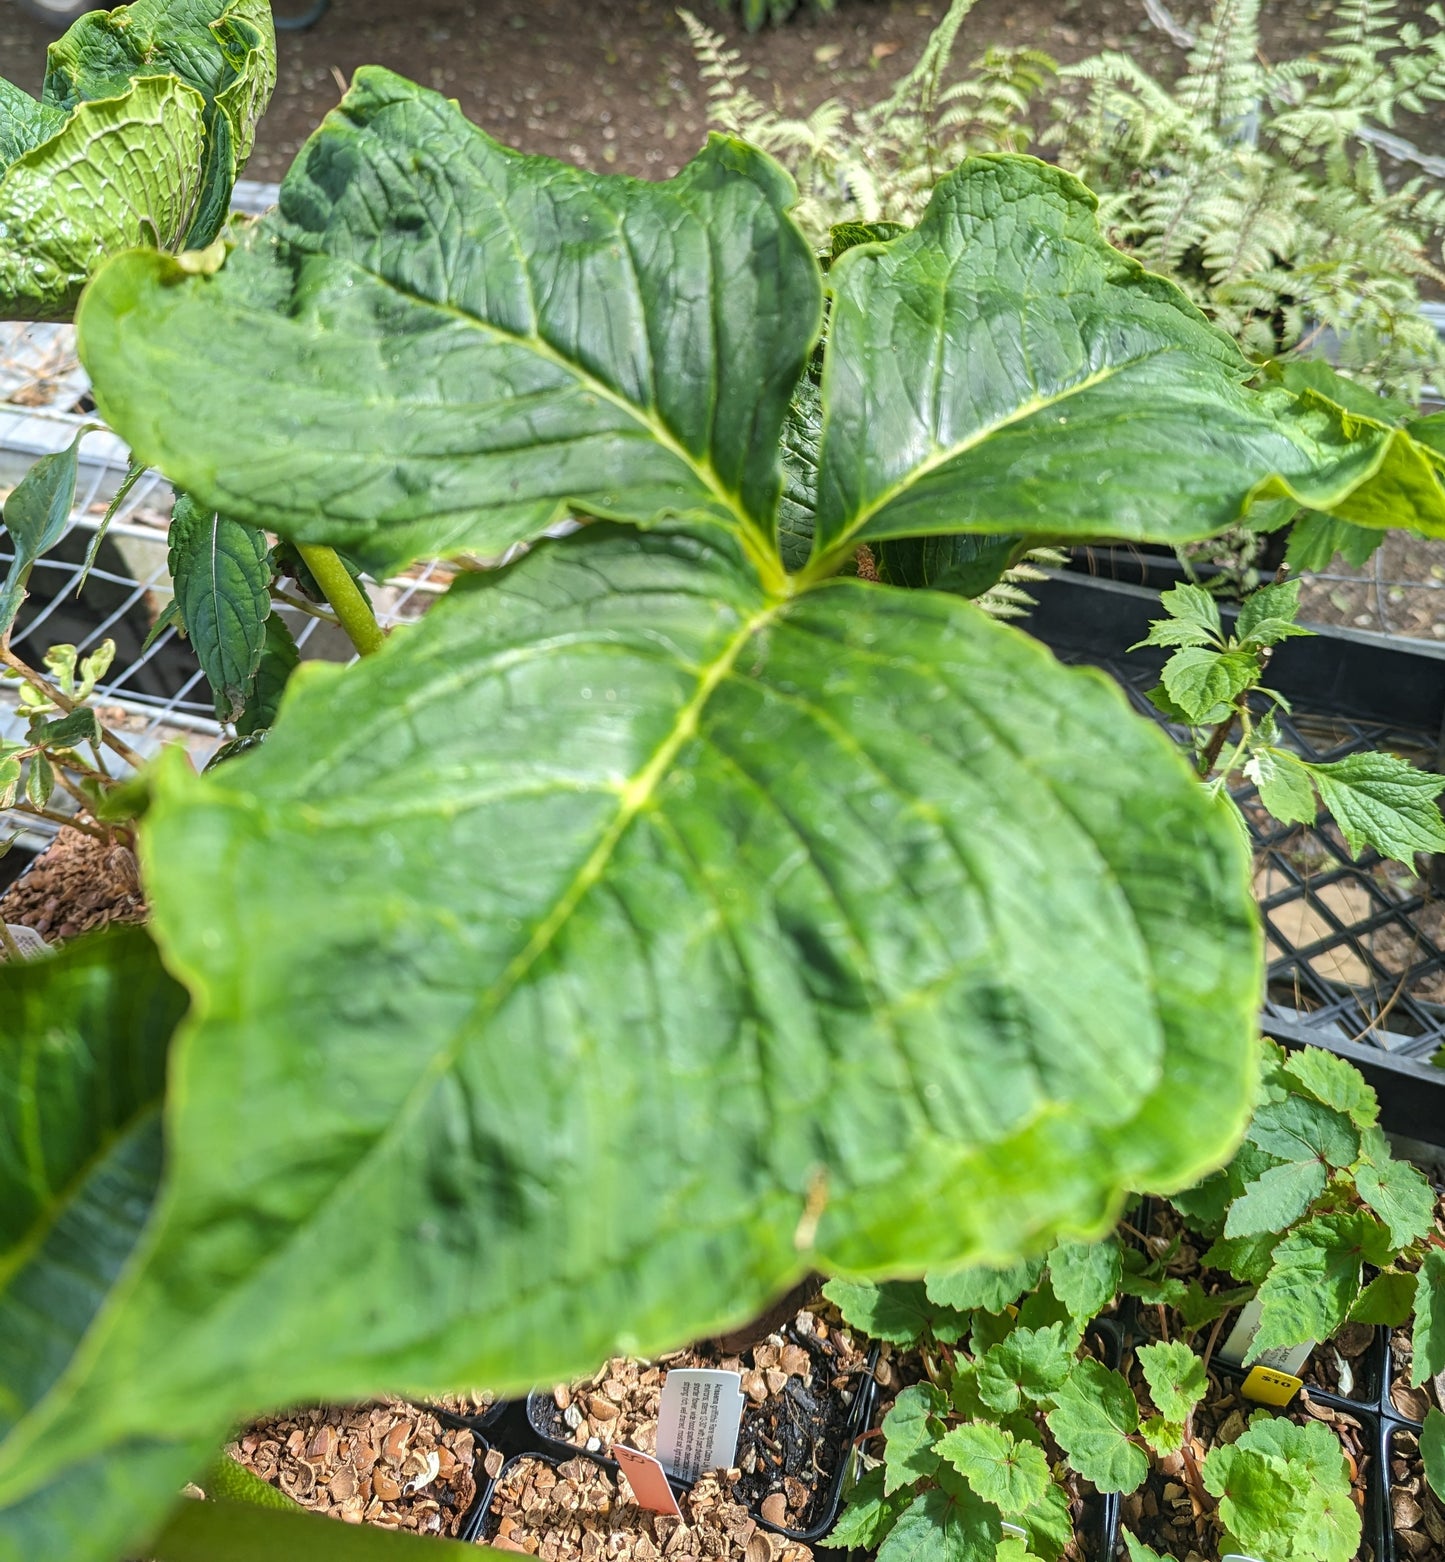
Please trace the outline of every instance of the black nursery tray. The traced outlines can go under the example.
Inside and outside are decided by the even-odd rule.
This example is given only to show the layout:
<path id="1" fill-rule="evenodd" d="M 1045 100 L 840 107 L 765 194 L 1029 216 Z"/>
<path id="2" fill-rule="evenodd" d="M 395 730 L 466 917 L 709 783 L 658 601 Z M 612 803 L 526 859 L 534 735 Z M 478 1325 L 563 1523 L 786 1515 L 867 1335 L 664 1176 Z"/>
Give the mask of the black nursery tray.
<path id="1" fill-rule="evenodd" d="M 1315 1045 L 1337 1053 L 1359 1068 L 1380 1097 L 1383 1125 L 1390 1131 L 1434 1144 L 1445 1141 L 1445 1071 L 1429 1061 L 1445 1046 L 1445 858 L 1436 858 L 1423 881 L 1370 853 L 1355 862 L 1333 824 L 1280 827 L 1263 812 L 1252 785 L 1236 791 L 1255 847 L 1256 891 L 1266 928 L 1268 969 L 1262 1027 L 1285 1046 Z M 1430 769 L 1445 770 L 1445 647 L 1332 628 L 1278 646 L 1269 665 L 1269 683 L 1290 701 L 1294 713 L 1279 718 L 1284 741 L 1311 760 L 1334 760 L 1358 751 L 1382 747 Z M 1167 726 L 1145 695 L 1157 683 L 1165 652 L 1127 649 L 1146 637 L 1150 621 L 1162 615 L 1156 590 L 1072 573 L 1053 576 L 1030 589 L 1038 604 L 1023 626 L 1065 661 L 1099 666 L 1119 682 L 1138 711 Z M 1227 624 L 1234 610 L 1221 603 Z"/>

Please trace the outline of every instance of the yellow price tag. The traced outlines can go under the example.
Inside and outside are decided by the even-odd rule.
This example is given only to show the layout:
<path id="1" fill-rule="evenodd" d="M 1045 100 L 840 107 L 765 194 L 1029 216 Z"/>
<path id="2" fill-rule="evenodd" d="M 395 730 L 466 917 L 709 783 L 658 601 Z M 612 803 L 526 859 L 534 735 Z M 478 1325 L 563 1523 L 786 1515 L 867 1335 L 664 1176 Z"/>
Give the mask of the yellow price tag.
<path id="1" fill-rule="evenodd" d="M 1262 1365 L 1255 1365 L 1242 1383 L 1242 1392 L 1244 1396 L 1263 1404 L 1279 1407 L 1286 1406 L 1303 1385 L 1303 1379 Z"/>

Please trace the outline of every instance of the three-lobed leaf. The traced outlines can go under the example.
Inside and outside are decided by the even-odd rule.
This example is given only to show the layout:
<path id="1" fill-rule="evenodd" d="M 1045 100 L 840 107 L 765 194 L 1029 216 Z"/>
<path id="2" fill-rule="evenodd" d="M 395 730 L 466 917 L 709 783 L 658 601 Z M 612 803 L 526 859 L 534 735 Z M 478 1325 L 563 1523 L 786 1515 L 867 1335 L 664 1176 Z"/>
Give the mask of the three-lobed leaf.
<path id="1" fill-rule="evenodd" d="M 1413 1166 L 1394 1157 L 1383 1132 L 1373 1124 L 1363 1132 L 1361 1161 L 1355 1172 L 1355 1185 L 1361 1199 L 1387 1223 L 1392 1244 L 1400 1250 L 1429 1234 L 1433 1227 L 1435 1195 L 1427 1179 Z"/>
<path id="2" fill-rule="evenodd" d="M 1046 1414 L 1049 1429 L 1067 1454 L 1073 1467 L 1102 1492 L 1129 1492 L 1139 1488 L 1149 1471 L 1145 1452 L 1129 1440 L 1139 1427 L 1138 1405 L 1126 1379 L 1092 1358 L 1079 1362 L 1069 1379 L 1058 1391 L 1054 1408 Z"/>
<path id="3" fill-rule="evenodd" d="M 1371 1212 L 1359 1212 L 1320 1215 L 1287 1234 L 1273 1249 L 1271 1267 L 1260 1288 L 1261 1320 L 1245 1360 L 1254 1361 L 1266 1350 L 1326 1339 L 1346 1321 L 1360 1294 L 1363 1264 L 1385 1267 L 1393 1256 L 1389 1230 Z"/>
<path id="4" fill-rule="evenodd" d="M 1054 1293 L 1073 1319 L 1081 1325 L 1096 1316 L 1118 1291 L 1122 1280 L 1122 1257 L 1117 1238 L 1111 1236 L 1099 1243 L 1061 1243 L 1051 1250 L 1047 1261 L 1049 1277 Z"/>
<path id="5" fill-rule="evenodd" d="M 903 1388 L 883 1421 L 885 1473 L 883 1493 L 886 1497 L 936 1473 L 940 1456 L 935 1444 L 944 1431 L 943 1415 L 948 1411 L 948 1396 L 932 1383 L 920 1383 Z"/>
<path id="6" fill-rule="evenodd" d="M 1075 1367 L 1073 1338 L 1066 1338 L 1062 1322 L 1040 1328 L 1018 1327 L 984 1353 L 977 1361 L 977 1391 L 982 1401 L 996 1412 L 1012 1412 L 1024 1404 L 1044 1403 L 1060 1389 Z"/>
<path id="7" fill-rule="evenodd" d="M 1156 1341 L 1139 1348 L 1138 1359 L 1156 1409 L 1169 1422 L 1183 1422 L 1204 1395 L 1207 1385 L 1204 1363 L 1184 1341 Z"/>
<path id="8" fill-rule="evenodd" d="M 980 1498 L 995 1505 L 1004 1516 L 1015 1517 L 1043 1501 L 1051 1480 L 1049 1465 L 1041 1448 L 1026 1440 L 1019 1440 L 1009 1430 L 983 1422 L 969 1422 L 953 1428 L 938 1441 L 935 1452 L 962 1474 Z"/>

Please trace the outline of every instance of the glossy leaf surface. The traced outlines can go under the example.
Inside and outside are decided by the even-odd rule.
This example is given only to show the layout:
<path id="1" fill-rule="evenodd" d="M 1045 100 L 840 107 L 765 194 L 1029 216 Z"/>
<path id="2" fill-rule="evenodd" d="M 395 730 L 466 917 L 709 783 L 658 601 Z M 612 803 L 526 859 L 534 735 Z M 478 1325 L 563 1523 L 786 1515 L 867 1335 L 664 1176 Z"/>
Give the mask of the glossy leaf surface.
<path id="1" fill-rule="evenodd" d="M 809 1267 L 917 1273 L 934 1261 L 1008 1262 L 1062 1230 L 1100 1234 L 1127 1187 L 1179 1185 L 1219 1161 L 1243 1126 L 1251 1092 L 1258 949 L 1243 844 L 1161 732 L 1130 717 L 1120 692 L 955 598 L 842 581 L 772 598 L 731 554 L 695 539 L 598 527 L 452 592 L 423 622 L 353 669 L 302 667 L 266 746 L 197 779 L 177 762 L 159 772 L 144 849 L 159 938 L 198 1000 L 175 1061 L 169 1195 L 148 1263 L 113 1306 L 102 1343 L 0 1459 L 0 1499 L 40 1501 L 48 1481 L 109 1445 L 218 1433 L 244 1407 L 478 1380 L 507 1391 L 567 1376 L 615 1350 L 650 1352 L 742 1319 Z"/>
<path id="2" fill-rule="evenodd" d="M 1210 534 L 1235 521 L 1257 499 L 1286 496 L 1370 526 L 1418 524 L 1445 533 L 1445 498 L 1438 456 L 1393 427 L 1360 420 L 1313 390 L 1245 389 L 1254 367 L 1168 283 L 1108 246 L 1099 233 L 1093 197 L 1073 177 L 1026 158 L 980 156 L 940 183 L 917 230 L 886 243 L 851 248 L 828 273 L 833 306 L 822 395 L 825 424 L 820 463 L 817 546 L 833 553 L 867 539 L 955 532 L 1015 532 L 1181 541 Z"/>
<path id="3" fill-rule="evenodd" d="M 220 275 L 187 286 L 173 263 L 154 255 L 130 255 L 112 266 L 81 320 L 84 355 L 102 384 L 106 412 L 139 453 L 220 511 L 299 539 L 353 549 L 372 567 L 460 549 L 496 554 L 575 509 L 646 525 L 683 512 L 771 541 L 780 487 L 779 443 L 786 409 L 820 324 L 821 279 L 805 241 L 784 213 L 794 194 L 789 178 L 765 156 L 720 136 L 667 183 L 595 176 L 507 150 L 463 118 L 456 105 L 380 69 L 366 69 L 286 177 L 278 211 L 250 229 Z M 228 387 L 223 403 L 208 393 L 218 380 Z"/>

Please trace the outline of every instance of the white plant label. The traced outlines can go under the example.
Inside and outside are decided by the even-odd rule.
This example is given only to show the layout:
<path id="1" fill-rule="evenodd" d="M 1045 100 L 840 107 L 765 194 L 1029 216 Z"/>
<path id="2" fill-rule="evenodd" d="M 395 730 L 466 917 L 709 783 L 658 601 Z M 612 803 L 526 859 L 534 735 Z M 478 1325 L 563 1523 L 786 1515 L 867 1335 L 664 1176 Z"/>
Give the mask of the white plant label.
<path id="1" fill-rule="evenodd" d="M 1262 1309 L 1257 1298 L 1246 1305 L 1219 1353 L 1222 1359 L 1236 1365 L 1241 1365 L 1259 1328 Z M 1306 1342 L 1299 1346 L 1273 1348 L 1258 1355 L 1257 1362 L 1280 1372 L 1295 1376 L 1315 1346 L 1315 1342 Z"/>
<path id="2" fill-rule="evenodd" d="M 49 953 L 49 946 L 39 934 L 27 926 L 6 924 L 6 930 L 23 959 L 33 959 Z M 5 961 L 8 952 L 3 943 L 0 943 L 0 962 Z"/>
<path id="3" fill-rule="evenodd" d="M 657 1442 L 657 1456 L 668 1473 L 687 1483 L 695 1482 L 705 1470 L 731 1468 L 735 1460 L 744 1402 L 739 1371 L 688 1368 L 669 1371 L 664 1381 L 660 1400 Z"/>

